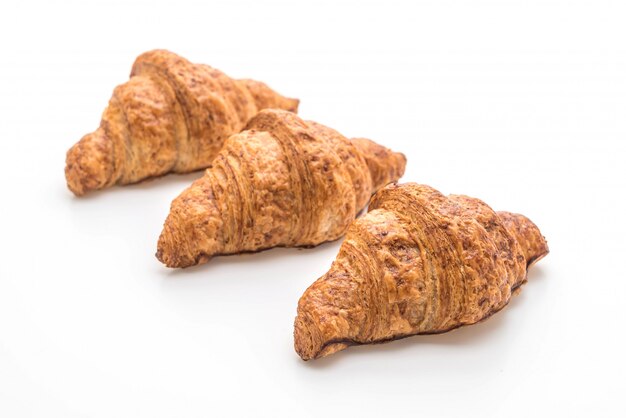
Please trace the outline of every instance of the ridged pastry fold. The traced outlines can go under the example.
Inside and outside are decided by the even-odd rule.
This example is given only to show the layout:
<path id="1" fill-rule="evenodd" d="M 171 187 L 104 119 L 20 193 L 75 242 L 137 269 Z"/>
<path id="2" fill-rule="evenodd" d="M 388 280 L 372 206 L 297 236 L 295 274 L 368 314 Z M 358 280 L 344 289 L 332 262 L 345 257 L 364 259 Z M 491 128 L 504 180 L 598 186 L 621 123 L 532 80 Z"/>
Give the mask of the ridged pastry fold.
<path id="1" fill-rule="evenodd" d="M 185 267 L 204 262 L 215 255 L 257 251 L 273 247 L 313 246 L 340 238 L 359 212 L 363 209 L 374 191 L 402 176 L 406 162 L 404 155 L 390 150 L 370 140 L 361 138 L 350 140 L 332 129 L 317 123 L 303 120 L 293 113 L 279 110 L 263 110 L 249 122 L 244 131 L 230 137 L 202 178 L 197 180 L 173 201 L 158 243 L 157 258 L 170 267 Z"/>
<path id="2" fill-rule="evenodd" d="M 186 173 L 207 167 L 230 135 L 240 131 L 260 109 L 277 108 L 296 112 L 299 100 L 282 97 L 264 84 L 253 80 L 236 80 L 207 65 L 193 63 L 169 51 L 155 50 L 140 55 L 134 63 L 129 81 L 115 88 L 98 129 L 86 135 L 67 152 L 65 173 L 68 187 L 75 195 L 80 196 L 94 190 L 133 183 L 170 173 Z"/>
<path id="3" fill-rule="evenodd" d="M 526 281 L 528 267 L 549 253 L 547 243 L 536 225 L 523 215 L 494 211 L 481 200 L 463 195 L 446 196 L 428 186 L 409 183 L 388 185 L 372 197 L 367 214 L 353 222 L 329 271 L 310 286 L 299 300 L 294 332 L 295 350 L 305 360 L 323 357 L 353 345 L 383 342 L 418 334 L 442 333 L 461 326 L 473 324 L 490 316 L 508 304 L 514 291 Z"/>

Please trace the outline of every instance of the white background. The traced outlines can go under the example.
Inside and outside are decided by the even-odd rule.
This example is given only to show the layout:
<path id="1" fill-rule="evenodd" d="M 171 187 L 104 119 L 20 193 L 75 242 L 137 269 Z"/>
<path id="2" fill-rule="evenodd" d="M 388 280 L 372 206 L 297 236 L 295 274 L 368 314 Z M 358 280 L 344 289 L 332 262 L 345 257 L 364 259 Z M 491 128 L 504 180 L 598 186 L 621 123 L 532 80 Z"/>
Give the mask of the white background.
<path id="1" fill-rule="evenodd" d="M 626 278 L 624 268 L 626 157 L 626 4 L 622 1 L 365 1 L 186 2 L 122 1 L 100 4 L 79 0 L 62 2 L 2 2 L 0 15 L 0 417 L 17 417 L 398 416 L 425 417 L 624 416 Z M 173 176 L 77 199 L 64 187 L 64 152 L 84 134 L 96 128 L 114 86 L 126 80 L 135 56 L 152 48 L 168 48 L 196 62 L 208 63 L 232 76 L 262 79 L 283 94 L 301 98 L 301 116 L 329 125 L 349 136 L 367 136 L 408 155 L 406 180 L 427 183 L 446 193 L 462 193 L 480 197 L 496 209 L 524 213 L 539 225 L 552 250 L 530 273 L 529 282 L 506 310 L 484 323 L 438 336 L 415 337 L 383 345 L 352 348 L 325 359 L 304 364 L 293 350 L 292 330 L 297 301 L 305 288 L 329 268 L 340 243 L 330 243 L 311 250 L 277 249 L 254 255 L 217 258 L 206 265 L 182 271 L 167 270 L 154 257 L 156 243 L 171 200 L 199 174 Z"/>

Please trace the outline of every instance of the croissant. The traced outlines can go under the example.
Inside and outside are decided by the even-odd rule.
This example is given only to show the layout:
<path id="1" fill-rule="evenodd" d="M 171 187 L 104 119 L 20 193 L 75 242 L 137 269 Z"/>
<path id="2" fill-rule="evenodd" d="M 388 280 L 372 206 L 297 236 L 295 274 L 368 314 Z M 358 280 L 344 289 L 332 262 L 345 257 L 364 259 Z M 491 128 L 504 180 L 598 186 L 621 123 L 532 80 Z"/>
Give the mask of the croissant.
<path id="1" fill-rule="evenodd" d="M 364 207 L 375 190 L 403 176 L 406 160 L 403 154 L 393 152 L 367 139 L 348 139 L 335 131 L 318 123 L 305 121 L 292 113 L 279 110 L 264 110 L 253 118 L 243 132 L 230 136 L 206 173 L 173 201 L 158 242 L 157 258 L 169 267 L 185 267 L 208 261 L 214 255 L 257 251 L 273 247 L 314 246 L 323 242 L 337 239 L 343 235 L 351 222 Z"/>
<path id="2" fill-rule="evenodd" d="M 171 173 L 185 173 L 208 167 L 226 138 L 242 129 L 251 117 L 263 108 L 278 108 L 296 112 L 299 100 L 282 97 L 264 84 L 253 80 L 236 80 L 207 65 L 193 64 L 185 59 L 165 50 L 155 50 L 140 55 L 134 63 L 129 80 L 115 89 L 101 120 L 100 127 L 94 132 L 86 135 L 67 152 L 65 173 L 69 189 L 78 196 L 93 190 L 139 182 L 144 179 Z"/>
<path id="3" fill-rule="evenodd" d="M 461 195 L 444 196 L 432 187 L 415 184 L 391 184 L 372 197 L 367 214 L 352 223 L 338 254 L 329 271 L 306 290 L 299 301 L 294 329 L 295 351 L 305 360 L 323 357 L 353 345 L 385 342 L 418 334 L 441 333 L 486 319 L 507 305 L 513 292 L 526 282 L 527 268 L 548 253 L 547 243 L 537 227 L 525 216 L 504 212 L 495 212 L 481 200 Z"/>

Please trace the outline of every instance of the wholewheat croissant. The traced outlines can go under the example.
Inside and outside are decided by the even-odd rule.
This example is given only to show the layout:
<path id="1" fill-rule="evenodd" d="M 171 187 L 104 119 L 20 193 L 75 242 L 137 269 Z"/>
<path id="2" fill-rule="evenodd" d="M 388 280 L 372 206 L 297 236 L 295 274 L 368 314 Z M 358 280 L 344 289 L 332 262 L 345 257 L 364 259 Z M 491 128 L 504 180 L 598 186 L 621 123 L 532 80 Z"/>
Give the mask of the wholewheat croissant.
<path id="1" fill-rule="evenodd" d="M 185 59 L 165 50 L 155 50 L 140 55 L 134 63 L 129 81 L 117 87 L 102 117 L 100 127 L 94 132 L 86 135 L 68 151 L 65 171 L 68 188 L 78 196 L 94 190 L 137 182 L 147 178 L 173 173 L 185 173 L 208 167 L 228 136 L 241 130 L 252 116 L 263 108 L 278 108 L 293 111 L 297 110 L 298 100 L 282 97 L 264 84 L 253 80 L 236 80 L 207 65 L 193 64 Z"/>
<path id="2" fill-rule="evenodd" d="M 389 182 L 397 180 L 404 172 L 406 160 L 403 154 L 393 152 L 367 139 L 348 139 L 332 129 L 313 122 L 304 121 L 292 113 L 278 110 L 263 110 L 251 120 L 244 131 L 229 138 L 203 177 L 197 180 L 172 202 L 171 209 L 158 242 L 157 258 L 170 267 L 185 267 L 204 262 L 214 255 L 257 251 L 273 247 L 312 246 L 341 237 L 357 214 L 367 203 L 372 193 Z"/>
<path id="3" fill-rule="evenodd" d="M 429 186 L 413 184 L 392 184 L 374 194 L 369 206 L 369 212 L 351 225 L 336 259 L 327 273 L 311 285 L 299 300 L 294 335 L 296 352 L 305 360 L 323 357 L 353 345 L 384 342 L 413 335 L 441 333 L 488 318 L 508 304 L 513 291 L 526 282 L 527 268 L 548 253 L 547 243 L 536 226 L 524 216 L 505 212 L 495 212 L 483 202 L 474 198 L 458 195 L 445 196 Z"/>

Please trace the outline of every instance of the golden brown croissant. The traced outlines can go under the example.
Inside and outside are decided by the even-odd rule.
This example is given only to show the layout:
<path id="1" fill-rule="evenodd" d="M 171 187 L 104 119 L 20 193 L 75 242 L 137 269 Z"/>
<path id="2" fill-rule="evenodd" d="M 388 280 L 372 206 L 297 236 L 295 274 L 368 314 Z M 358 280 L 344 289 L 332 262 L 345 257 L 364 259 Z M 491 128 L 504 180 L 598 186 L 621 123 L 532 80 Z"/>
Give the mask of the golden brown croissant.
<path id="1" fill-rule="evenodd" d="M 197 180 L 173 202 L 158 243 L 157 258 L 170 267 L 185 267 L 204 262 L 214 255 L 257 251 L 273 247 L 312 246 L 341 237 L 360 210 L 364 208 L 373 192 L 384 185 L 401 177 L 404 171 L 406 160 L 403 154 L 393 152 L 367 139 L 349 140 L 334 130 L 316 123 L 304 121 L 292 113 L 278 110 L 263 110 L 251 120 L 244 131 L 229 138 L 203 177 Z"/>
<path id="2" fill-rule="evenodd" d="M 117 87 L 102 117 L 100 127 L 94 132 L 86 135 L 68 151 L 65 170 L 68 187 L 75 194 L 80 196 L 90 191 L 109 187 L 116 184 L 123 185 L 170 173 L 185 173 L 207 167 L 218 152 L 226 138 L 242 129 L 251 117 L 263 108 L 278 108 L 293 111 L 297 110 L 298 100 L 282 97 L 264 84 L 253 80 L 236 80 L 207 65 L 195 64 L 166 50 L 155 50 L 140 55 L 134 63 L 129 81 Z"/>
<path id="3" fill-rule="evenodd" d="M 322 357 L 357 344 L 379 343 L 418 334 L 440 333 L 483 320 L 506 306 L 513 291 L 526 281 L 527 268 L 548 253 L 548 247 L 538 228 L 525 216 L 504 212 L 495 212 L 483 202 L 471 197 L 456 195 L 445 196 L 429 186 L 413 184 L 391 184 L 373 196 L 368 213 L 351 224 L 338 255 L 329 271 L 306 290 L 299 302 L 294 334 L 296 351 L 305 360 Z"/>

